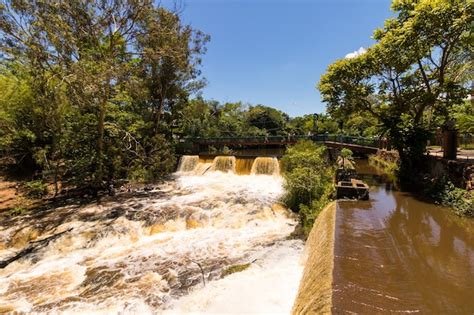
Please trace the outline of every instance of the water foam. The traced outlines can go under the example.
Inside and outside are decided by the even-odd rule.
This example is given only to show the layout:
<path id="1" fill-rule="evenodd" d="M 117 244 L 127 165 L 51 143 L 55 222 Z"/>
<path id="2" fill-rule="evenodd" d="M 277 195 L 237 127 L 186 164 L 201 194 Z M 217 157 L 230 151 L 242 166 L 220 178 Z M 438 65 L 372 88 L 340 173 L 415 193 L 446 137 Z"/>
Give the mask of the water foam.
<path id="1" fill-rule="evenodd" d="M 293 231 L 296 221 L 290 212 L 271 206 L 283 195 L 282 178 L 264 175 L 239 176 L 235 174 L 211 171 L 202 176 L 177 174 L 175 179 L 162 185 L 152 194 L 109 203 L 75 208 L 59 208 L 42 217 L 35 218 L 38 240 L 64 230 L 73 229 L 30 256 L 12 263 L 4 269 L 0 269 L 0 307 L 26 312 L 61 312 L 106 313 L 127 312 L 154 313 L 167 307 L 180 297 L 188 294 L 189 290 L 202 286 L 202 276 L 208 282 L 220 278 L 222 270 L 232 264 L 250 261 L 260 256 L 261 261 L 247 271 L 218 281 L 217 287 L 224 285 L 229 281 L 230 290 L 236 290 L 241 275 L 243 283 L 251 275 L 247 272 L 262 274 L 263 278 L 281 260 L 281 271 L 292 266 L 299 249 L 290 243 L 281 242 L 276 253 L 288 253 L 288 260 L 263 258 L 271 245 L 283 239 Z M 30 218 L 13 227 L 0 229 L 0 234 L 14 236 L 32 224 Z M 199 294 L 209 295 L 208 300 L 214 299 L 216 291 L 206 289 Z M 12 242 L 5 249 L 10 252 L 15 252 Z M 285 285 L 286 280 L 281 282 L 281 290 Z M 278 279 L 268 274 L 269 279 Z M 265 298 L 262 302 L 271 303 Z"/>

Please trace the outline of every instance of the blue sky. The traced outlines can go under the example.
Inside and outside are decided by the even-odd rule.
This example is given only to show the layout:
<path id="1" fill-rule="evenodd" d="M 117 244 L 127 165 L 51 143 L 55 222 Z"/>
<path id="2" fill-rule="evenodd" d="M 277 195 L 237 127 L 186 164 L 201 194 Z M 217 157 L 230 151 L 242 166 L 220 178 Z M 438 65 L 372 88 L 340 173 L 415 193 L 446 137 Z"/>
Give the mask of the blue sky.
<path id="1" fill-rule="evenodd" d="M 207 46 L 208 51 L 204 57 L 202 69 L 204 77 L 209 81 L 203 92 L 205 99 L 214 99 L 222 102 L 233 101 L 240 101 L 271 106 L 284 111 L 293 116 L 317 112 L 323 112 L 325 107 L 315 86 L 329 64 L 362 47 L 369 47 L 373 42 L 371 36 L 375 28 L 382 27 L 385 19 L 391 16 L 390 0 L 185 0 L 182 15 L 184 22 L 211 35 L 211 40 Z M 167 6 L 172 0 L 163 2 Z"/>

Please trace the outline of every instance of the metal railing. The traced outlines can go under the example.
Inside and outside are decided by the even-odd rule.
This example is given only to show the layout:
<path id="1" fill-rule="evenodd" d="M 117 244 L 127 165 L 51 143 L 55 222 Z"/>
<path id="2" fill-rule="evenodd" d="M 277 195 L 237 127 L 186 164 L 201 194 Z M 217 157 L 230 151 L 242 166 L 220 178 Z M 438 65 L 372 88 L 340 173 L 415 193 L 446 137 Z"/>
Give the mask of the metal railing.
<path id="1" fill-rule="evenodd" d="M 188 142 L 211 145 L 214 144 L 243 144 L 247 143 L 276 144 L 281 144 L 294 143 L 300 140 L 310 140 L 321 143 L 328 142 L 332 142 L 357 145 L 369 147 L 378 148 L 380 142 L 378 138 L 368 138 L 342 135 L 328 134 L 319 134 L 317 135 L 298 135 L 276 136 L 260 136 L 238 137 L 223 137 L 193 138 L 186 138 L 181 141 L 184 142 Z"/>

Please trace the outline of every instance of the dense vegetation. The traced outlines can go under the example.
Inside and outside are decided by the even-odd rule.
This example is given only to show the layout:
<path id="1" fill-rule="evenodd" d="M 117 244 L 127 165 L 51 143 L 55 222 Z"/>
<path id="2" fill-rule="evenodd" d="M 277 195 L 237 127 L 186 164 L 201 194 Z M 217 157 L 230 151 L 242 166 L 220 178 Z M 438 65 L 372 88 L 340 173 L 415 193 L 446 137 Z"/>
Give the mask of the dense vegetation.
<path id="1" fill-rule="evenodd" d="M 428 140 L 437 129 L 455 125 L 461 133 L 474 134 L 474 103 L 465 99 L 472 85 L 472 42 L 473 4 L 465 0 L 396 0 L 391 4 L 396 16 L 386 21 L 384 28 L 374 31 L 375 44 L 359 56 L 336 61 L 321 78 L 319 86 L 329 114 L 312 114 L 291 118 L 286 113 L 268 106 L 238 102 L 221 104 L 198 96 L 205 83 L 200 71 L 201 59 L 210 36 L 182 23 L 178 14 L 149 1 L 77 1 L 69 2 L 0 0 L 0 166 L 5 165 L 16 174 L 25 174 L 30 181 L 23 185 L 30 197 L 41 198 L 48 193 L 48 183 L 53 183 L 56 195 L 64 187 L 87 188 L 94 193 L 109 186 L 119 179 L 150 182 L 159 180 L 175 169 L 175 148 L 180 139 L 202 137 L 295 135 L 325 133 L 372 137 L 387 136 L 401 155 L 401 180 L 405 174 L 410 179 L 419 165 Z M 332 172 L 324 156 L 324 149 L 308 143 L 301 143 L 290 149 L 285 159 L 288 195 L 286 203 L 301 214 L 303 223 L 308 227 L 330 195 L 328 183 Z"/>
<path id="2" fill-rule="evenodd" d="M 447 176 L 443 176 L 434 179 L 430 178 L 424 178 L 423 193 L 430 198 L 436 203 L 443 205 L 452 209 L 456 215 L 474 217 L 474 195 L 473 191 L 468 191 L 454 186 Z"/>
<path id="3" fill-rule="evenodd" d="M 199 66 L 208 36 L 183 24 L 175 13 L 154 5 L 152 1 L 65 1 L 61 2 L 39 1 L 1 1 L 0 6 L 0 44 L 1 54 L 0 87 L 4 92 L 0 100 L 1 150 L 3 157 L 7 157 L 21 170 L 42 172 L 57 181 L 63 179 L 82 186 L 87 185 L 99 189 L 114 178 L 135 177 L 153 180 L 170 171 L 175 165 L 170 127 L 175 124 L 190 95 L 202 86 Z"/>
<path id="4" fill-rule="evenodd" d="M 450 128 L 453 123 L 452 119 L 457 118 L 458 126 L 471 131 L 472 113 L 472 103 L 464 101 L 471 88 L 472 76 L 472 53 L 473 35 L 472 30 L 474 10 L 472 1 L 464 0 L 393 0 L 392 8 L 396 15 L 386 21 L 384 27 L 375 31 L 373 36 L 377 43 L 368 48 L 366 52 L 355 57 L 339 60 L 330 66 L 319 82 L 319 88 L 331 114 L 342 119 L 354 112 L 363 112 L 375 119 L 400 154 L 402 178 L 409 179 L 421 162 L 429 136 L 437 127 Z"/>
<path id="5" fill-rule="evenodd" d="M 149 1 L 110 1 L 49 2 L 45 1 L 1 1 L 0 6 L 0 90 L 0 150 L 3 163 L 15 168 L 15 173 L 33 174 L 36 181 L 26 185 L 36 192 L 44 190 L 44 182 L 54 183 L 56 193 L 64 186 L 89 187 L 96 191 L 106 187 L 116 179 L 127 178 L 137 180 L 154 181 L 172 171 L 175 165 L 174 145 L 177 139 L 187 137 L 306 134 L 310 132 L 336 133 L 341 127 L 327 115 L 297 117 L 292 119 L 286 114 L 273 108 L 261 105 L 254 106 L 238 102 L 222 104 L 200 98 L 190 99 L 205 85 L 199 67 L 209 36 L 182 23 L 178 15 Z M 353 118 L 354 134 L 367 135 L 367 116 Z M 352 131 L 350 119 L 345 131 Z"/>
<path id="6" fill-rule="evenodd" d="M 329 161 L 325 146 L 319 146 L 310 141 L 300 141 L 296 145 L 289 147 L 282 160 L 284 171 L 286 194 L 284 201 L 287 206 L 299 214 L 303 230 L 303 232 L 307 235 L 311 229 L 316 218 L 321 210 L 326 206 L 333 196 L 334 190 L 333 180 L 334 174 L 334 165 Z"/>
<path id="7" fill-rule="evenodd" d="M 327 114 L 309 114 L 292 118 L 283 112 L 268 106 L 245 104 L 240 102 L 220 104 L 216 101 L 197 98 L 190 101 L 188 106 L 183 109 L 180 127 L 176 132 L 183 137 L 207 137 L 285 135 L 291 134 L 296 135 L 306 135 L 310 133 L 326 133 L 333 134 L 342 133 L 346 135 L 371 137 L 378 136 L 379 128 L 374 118 L 364 113 L 352 113 L 343 121 L 338 121 Z"/>

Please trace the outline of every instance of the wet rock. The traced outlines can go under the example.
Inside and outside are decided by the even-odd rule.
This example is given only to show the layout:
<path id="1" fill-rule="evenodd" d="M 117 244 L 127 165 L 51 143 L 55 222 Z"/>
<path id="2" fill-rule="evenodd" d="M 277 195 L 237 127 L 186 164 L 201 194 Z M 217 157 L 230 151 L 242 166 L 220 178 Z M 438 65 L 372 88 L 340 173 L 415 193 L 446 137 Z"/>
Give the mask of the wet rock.
<path id="1" fill-rule="evenodd" d="M 21 248 L 23 247 L 31 241 L 36 239 L 39 235 L 39 233 L 36 229 L 27 227 L 27 228 L 21 230 L 14 235 L 10 241 L 10 246 L 17 248 Z"/>
<path id="2" fill-rule="evenodd" d="M 151 191 L 155 188 L 153 186 L 149 185 L 148 185 L 144 187 L 143 190 L 149 192 L 147 191 Z"/>

